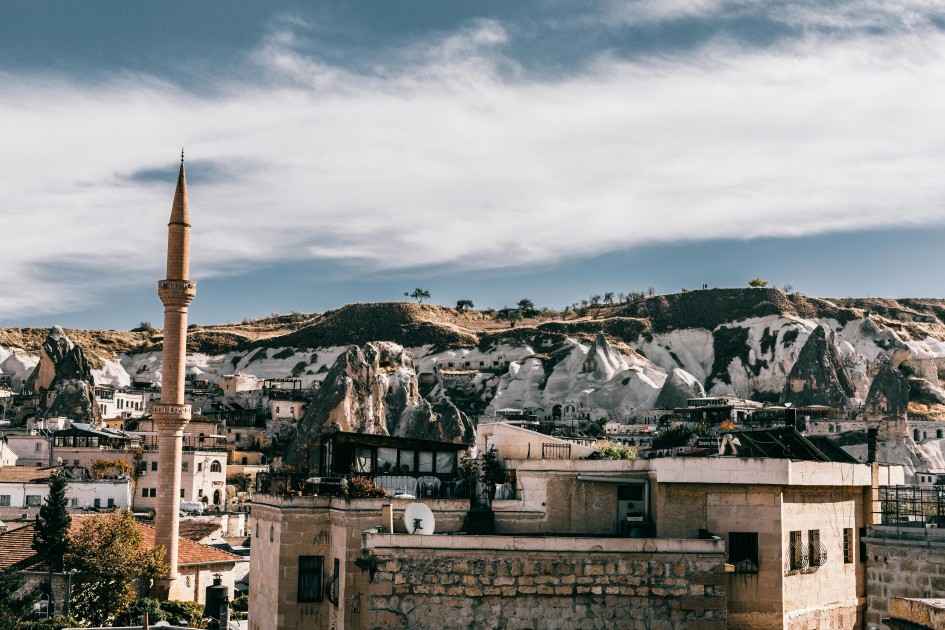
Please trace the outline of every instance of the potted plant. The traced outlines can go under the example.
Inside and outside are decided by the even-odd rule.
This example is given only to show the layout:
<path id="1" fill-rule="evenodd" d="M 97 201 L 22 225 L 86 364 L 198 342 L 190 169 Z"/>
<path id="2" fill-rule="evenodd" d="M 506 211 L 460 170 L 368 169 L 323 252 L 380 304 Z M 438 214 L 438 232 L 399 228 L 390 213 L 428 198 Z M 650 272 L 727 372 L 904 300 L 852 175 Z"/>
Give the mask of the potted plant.
<path id="1" fill-rule="evenodd" d="M 497 489 L 497 485 L 506 483 L 508 480 L 508 474 L 498 456 L 496 449 L 491 449 L 483 455 L 480 467 L 479 481 L 481 482 L 487 495 L 490 504 L 494 500 Z"/>

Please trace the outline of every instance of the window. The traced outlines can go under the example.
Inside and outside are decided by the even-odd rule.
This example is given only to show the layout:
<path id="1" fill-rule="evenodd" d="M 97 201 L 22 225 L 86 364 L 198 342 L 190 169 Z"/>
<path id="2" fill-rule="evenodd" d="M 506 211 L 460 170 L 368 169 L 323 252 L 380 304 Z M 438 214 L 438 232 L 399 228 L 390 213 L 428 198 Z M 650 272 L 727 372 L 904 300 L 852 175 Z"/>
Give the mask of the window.
<path id="1" fill-rule="evenodd" d="M 789 553 L 791 570 L 799 570 L 805 568 L 807 559 L 806 550 L 802 543 L 802 531 L 790 531 L 790 544 Z"/>
<path id="2" fill-rule="evenodd" d="M 185 498 L 185 490 L 186 489 L 182 488 L 180 490 L 180 498 L 183 499 Z"/>
<path id="3" fill-rule="evenodd" d="M 826 560 L 826 552 L 820 542 L 819 530 L 808 530 L 809 564 L 810 567 L 820 567 Z"/>
<path id="4" fill-rule="evenodd" d="M 241 441 L 241 435 L 240 433 L 236 433 L 235 436 L 235 441 Z"/>
<path id="5" fill-rule="evenodd" d="M 148 489 L 146 488 L 142 488 L 142 497 L 148 497 Z"/>
<path id="6" fill-rule="evenodd" d="M 35 452 L 41 452 L 42 450 L 42 443 L 36 443 L 35 446 Z"/>
<path id="7" fill-rule="evenodd" d="M 255 537 L 258 538 L 259 536 L 259 525 L 258 521 L 255 525 Z"/>
<path id="8" fill-rule="evenodd" d="M 844 528 L 843 533 L 843 556 L 845 565 L 853 563 L 853 528 Z"/>
<path id="9" fill-rule="evenodd" d="M 113 508 L 115 507 L 115 503 L 114 498 L 108 498 L 107 501 L 107 507 L 109 508 Z"/>
<path id="10" fill-rule="evenodd" d="M 213 460 L 210 465 L 210 472 L 221 472 L 222 468 L 220 462 L 216 460 Z"/>
<path id="11" fill-rule="evenodd" d="M 867 559 L 866 543 L 862 540 L 866 537 L 866 527 L 862 527 L 858 529 L 859 539 L 859 558 L 861 563 L 865 563 Z"/>
<path id="12" fill-rule="evenodd" d="M 101 499 L 99 498 L 95 498 L 93 501 L 94 508 L 98 509 L 99 508 L 101 507 Z"/>
<path id="13" fill-rule="evenodd" d="M 197 466 L 197 471 L 200 472 L 201 472 L 203 468 L 202 463 L 198 463 Z"/>
<path id="14" fill-rule="evenodd" d="M 323 556 L 300 556 L 299 561 L 298 584 L 298 594 L 297 601 L 302 603 L 309 602 L 322 602 L 322 590 Z"/>
<path id="15" fill-rule="evenodd" d="M 39 506 L 41 503 L 41 495 L 26 495 L 26 506 Z"/>
<path id="16" fill-rule="evenodd" d="M 156 460 L 151 462 L 151 471 L 157 471 L 158 469 L 158 463 Z"/>
<path id="17" fill-rule="evenodd" d="M 156 497 L 156 490 L 155 488 L 151 488 L 149 491 L 149 496 L 152 497 Z"/>
<path id="18" fill-rule="evenodd" d="M 753 574 L 758 573 L 759 565 L 758 532 L 730 532 L 729 537 L 729 557 L 727 562 L 735 566 L 735 573 L 744 573 Z"/>
<path id="19" fill-rule="evenodd" d="M 182 462 L 182 466 L 181 468 L 182 472 L 188 472 L 189 467 L 189 463 L 187 462 Z"/>
<path id="20" fill-rule="evenodd" d="M 0 506 L 10 506 L 11 504 L 11 495 L 0 495 Z"/>
<path id="21" fill-rule="evenodd" d="M 70 507 L 76 507 L 78 506 L 78 502 L 77 498 L 74 497 L 70 499 Z M 1 503 L 0 503 L 1 506 L 3 504 Z"/>
<path id="22" fill-rule="evenodd" d="M 202 497 L 204 493 L 202 488 L 198 489 L 198 497 Z"/>

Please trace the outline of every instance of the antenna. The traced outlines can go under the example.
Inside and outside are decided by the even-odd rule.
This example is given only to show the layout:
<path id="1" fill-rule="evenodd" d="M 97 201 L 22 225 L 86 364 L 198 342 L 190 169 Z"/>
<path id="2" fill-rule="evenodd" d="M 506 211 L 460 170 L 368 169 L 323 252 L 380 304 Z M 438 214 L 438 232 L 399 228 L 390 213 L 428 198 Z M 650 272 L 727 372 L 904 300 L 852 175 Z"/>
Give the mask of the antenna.
<path id="1" fill-rule="evenodd" d="M 181 155 L 181 163 L 183 166 L 184 160 L 184 149 L 182 146 Z"/>

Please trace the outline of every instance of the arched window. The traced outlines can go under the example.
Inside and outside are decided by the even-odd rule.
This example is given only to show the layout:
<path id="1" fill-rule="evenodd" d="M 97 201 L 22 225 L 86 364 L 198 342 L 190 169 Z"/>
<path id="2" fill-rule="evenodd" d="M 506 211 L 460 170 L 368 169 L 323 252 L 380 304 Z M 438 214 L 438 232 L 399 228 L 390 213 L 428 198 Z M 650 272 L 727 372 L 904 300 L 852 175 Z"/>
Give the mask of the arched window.
<path id="1" fill-rule="evenodd" d="M 248 463 L 248 458 L 244 456 L 241 461 L 242 465 L 247 465 Z"/>
<path id="2" fill-rule="evenodd" d="M 222 468 L 220 462 L 216 460 L 213 460 L 210 465 L 210 472 L 221 472 Z"/>

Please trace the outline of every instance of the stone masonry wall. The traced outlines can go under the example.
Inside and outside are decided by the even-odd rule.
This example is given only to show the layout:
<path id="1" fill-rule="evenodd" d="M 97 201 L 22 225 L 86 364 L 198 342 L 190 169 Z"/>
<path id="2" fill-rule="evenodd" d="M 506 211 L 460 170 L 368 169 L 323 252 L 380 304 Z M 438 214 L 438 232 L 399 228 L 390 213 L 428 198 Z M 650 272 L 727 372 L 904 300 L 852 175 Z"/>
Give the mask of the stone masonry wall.
<path id="1" fill-rule="evenodd" d="M 945 532 L 915 528 L 878 527 L 874 525 L 865 541 L 867 560 L 867 575 L 866 580 L 867 602 L 866 627 L 887 628 L 881 622 L 882 618 L 889 617 L 890 598 L 941 598 L 945 592 Z"/>
<path id="2" fill-rule="evenodd" d="M 726 628 L 727 605 L 723 553 L 660 552 L 658 543 L 681 541 L 648 541 L 651 545 L 630 553 L 576 550 L 588 540 L 570 539 L 555 550 L 519 549 L 483 549 L 475 537 L 450 537 L 465 548 L 374 547 L 369 549 L 374 569 L 364 585 L 365 597 L 356 626 L 364 628 L 408 628 L 415 630 L 450 628 L 491 628 L 545 630 L 572 628 L 635 628 L 641 630 L 668 630 L 682 628 L 705 630 Z"/>

